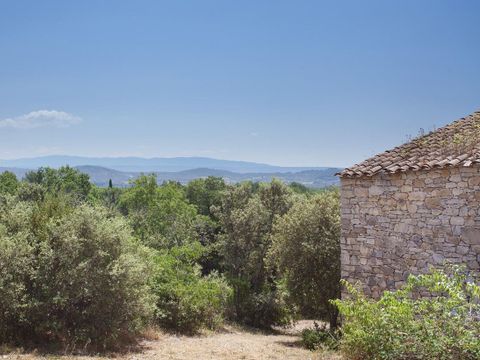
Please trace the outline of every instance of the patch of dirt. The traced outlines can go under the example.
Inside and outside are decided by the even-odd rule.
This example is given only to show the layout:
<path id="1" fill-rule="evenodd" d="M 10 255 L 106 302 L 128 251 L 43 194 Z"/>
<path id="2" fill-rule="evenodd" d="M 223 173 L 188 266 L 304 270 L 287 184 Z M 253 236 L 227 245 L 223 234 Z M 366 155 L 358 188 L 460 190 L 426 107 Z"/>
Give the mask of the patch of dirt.
<path id="1" fill-rule="evenodd" d="M 149 340 L 142 341 L 138 352 L 116 355 L 112 357 L 121 360 L 155 360 L 159 359 L 172 360 L 184 360 L 188 359 L 199 360 L 209 359 L 214 360 L 264 360 L 283 359 L 294 360 L 298 359 L 313 360 L 342 360 L 339 355 L 320 352 L 312 352 L 301 347 L 299 335 L 304 328 L 314 326 L 312 321 L 305 320 L 298 323 L 292 328 L 278 328 L 270 332 L 263 332 L 233 325 L 225 326 L 221 331 L 195 336 L 181 336 L 163 333 L 149 334 Z M 108 358 L 96 356 L 46 355 L 12 353 L 4 355 L 0 355 L 0 359 L 36 360 L 45 359 L 51 360 L 55 359 L 62 360 L 99 360 Z"/>

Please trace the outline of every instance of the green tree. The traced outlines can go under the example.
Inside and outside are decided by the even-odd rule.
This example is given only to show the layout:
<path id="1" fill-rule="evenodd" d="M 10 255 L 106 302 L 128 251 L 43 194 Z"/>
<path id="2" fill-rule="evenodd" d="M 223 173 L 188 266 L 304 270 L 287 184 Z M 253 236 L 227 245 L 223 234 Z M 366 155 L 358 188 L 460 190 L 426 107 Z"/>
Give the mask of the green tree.
<path id="1" fill-rule="evenodd" d="M 289 185 L 290 188 L 295 192 L 301 194 L 308 194 L 314 192 L 313 190 L 302 184 L 297 182 L 291 182 Z"/>
<path id="2" fill-rule="evenodd" d="M 117 187 L 100 187 L 92 184 L 91 190 L 87 199 L 90 204 L 93 204 L 105 206 L 110 212 L 115 213 L 119 210 L 119 200 L 122 193 L 124 189 Z"/>
<path id="3" fill-rule="evenodd" d="M 209 176 L 205 179 L 196 179 L 189 182 L 186 188 L 186 197 L 190 203 L 196 205 L 200 214 L 207 216 L 212 216 L 211 210 L 212 206 L 218 206 L 221 204 L 222 194 L 226 189 L 226 185 L 223 179 L 218 177 Z"/>
<path id="4" fill-rule="evenodd" d="M 205 248 L 202 256 L 199 260 L 204 274 L 208 274 L 214 271 L 223 271 L 222 262 L 222 258 L 218 250 L 218 242 L 217 244 L 218 235 L 221 231 L 221 227 L 211 210 L 220 205 L 222 200 L 223 194 L 227 186 L 222 178 L 209 176 L 205 179 L 197 179 L 190 181 L 186 187 L 186 196 L 189 202 L 197 207 L 199 214 L 204 216 L 197 221 L 196 229 L 200 241 Z"/>
<path id="5" fill-rule="evenodd" d="M 72 167 L 67 166 L 63 166 L 58 169 L 47 168 L 40 168 L 37 170 L 28 172 L 25 176 L 25 180 L 30 183 L 42 185 L 49 193 L 55 194 L 62 193 L 69 194 L 77 199 L 85 200 L 88 196 L 92 186 L 89 180 L 89 176 Z"/>
<path id="6" fill-rule="evenodd" d="M 177 183 L 169 182 L 158 187 L 155 175 L 152 175 L 139 177 L 133 182 L 133 186 L 125 190 L 120 197 L 119 204 L 120 208 L 128 217 L 136 235 L 147 245 L 159 249 L 182 245 L 190 242 L 196 239 L 197 235 L 195 228 L 197 217 L 197 212 L 195 206 L 188 203 L 186 199 L 184 191 Z"/>
<path id="7" fill-rule="evenodd" d="M 120 200 L 120 208 L 124 214 L 128 214 L 129 212 L 138 211 L 146 212 L 148 208 L 154 205 L 158 186 L 156 176 L 152 174 L 153 175 L 143 175 L 139 177 L 131 182 L 132 186 L 123 193 Z"/>
<path id="8" fill-rule="evenodd" d="M 216 213 L 224 231 L 220 238 L 220 250 L 224 260 L 224 267 L 234 290 L 233 301 L 235 318 L 255 326 L 266 327 L 288 321 L 288 309 L 285 305 L 285 295 L 278 283 L 274 272 L 267 268 L 266 257 L 271 245 L 271 232 L 273 223 L 276 217 L 285 214 L 291 205 L 291 191 L 281 182 L 275 180 L 270 183 L 260 185 L 256 190 L 252 183 L 245 183 L 232 187 L 226 191 L 221 207 L 216 208 Z"/>
<path id="9" fill-rule="evenodd" d="M 9 171 L 6 171 L 0 174 L 0 194 L 8 194 L 12 195 L 16 194 L 19 184 L 19 183 L 15 174 Z"/>
<path id="10" fill-rule="evenodd" d="M 276 264 L 281 275 L 285 278 L 290 297 L 294 304 L 298 306 L 303 316 L 329 320 L 331 328 L 336 328 L 337 314 L 336 307 L 330 304 L 329 300 L 340 298 L 340 246 L 339 242 L 340 232 L 339 191 L 332 190 L 318 194 L 313 197 L 304 199 L 295 203 L 288 213 L 276 220 L 273 233 L 273 245 L 269 255 L 269 262 Z"/>
<path id="11" fill-rule="evenodd" d="M 268 223 L 269 229 L 270 232 L 274 221 L 277 216 L 280 216 L 286 213 L 292 205 L 293 200 L 291 191 L 284 183 L 277 179 L 273 179 L 270 183 L 261 183 L 258 192 L 258 194 L 262 204 L 267 210 L 269 214 L 269 221 Z"/>

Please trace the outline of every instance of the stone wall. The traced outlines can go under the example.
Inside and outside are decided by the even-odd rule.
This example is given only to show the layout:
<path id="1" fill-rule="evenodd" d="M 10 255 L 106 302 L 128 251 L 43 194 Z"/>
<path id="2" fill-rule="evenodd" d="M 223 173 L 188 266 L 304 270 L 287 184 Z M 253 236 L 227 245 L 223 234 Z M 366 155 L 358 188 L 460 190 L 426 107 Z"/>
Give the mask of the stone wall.
<path id="1" fill-rule="evenodd" d="M 479 270 L 480 266 L 480 167 L 460 167 L 426 171 L 410 172 L 391 175 L 376 175 L 372 177 L 348 178 L 341 178 L 341 205 L 342 227 L 341 245 L 342 257 L 342 277 L 352 282 L 360 281 L 369 296 L 378 297 L 384 289 L 393 289 L 402 284 L 410 273 L 425 273 L 430 266 L 441 266 L 445 261 L 465 264 L 471 269 Z"/>

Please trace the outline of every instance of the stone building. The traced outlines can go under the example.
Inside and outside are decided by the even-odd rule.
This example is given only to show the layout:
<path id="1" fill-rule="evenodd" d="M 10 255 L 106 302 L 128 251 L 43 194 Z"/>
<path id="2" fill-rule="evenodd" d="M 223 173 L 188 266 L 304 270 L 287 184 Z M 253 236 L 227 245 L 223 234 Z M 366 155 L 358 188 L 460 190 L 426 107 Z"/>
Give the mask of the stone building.
<path id="1" fill-rule="evenodd" d="M 346 169 L 339 174 L 341 179 L 341 213 L 342 221 L 341 242 L 342 278 L 352 282 L 360 281 L 369 296 L 378 297 L 383 290 L 396 288 L 404 282 L 409 273 L 424 273 L 432 266 L 440 266 L 446 262 L 466 264 L 470 269 L 476 270 L 480 269 L 480 111 L 398 147 L 375 156 L 359 164 Z"/>

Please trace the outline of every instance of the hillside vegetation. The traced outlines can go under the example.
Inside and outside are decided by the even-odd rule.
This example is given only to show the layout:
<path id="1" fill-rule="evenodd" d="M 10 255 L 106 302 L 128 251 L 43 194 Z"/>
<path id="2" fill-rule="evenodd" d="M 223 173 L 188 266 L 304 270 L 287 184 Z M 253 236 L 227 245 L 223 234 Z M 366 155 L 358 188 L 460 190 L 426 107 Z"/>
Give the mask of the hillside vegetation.
<path id="1" fill-rule="evenodd" d="M 128 188 L 98 187 L 90 183 L 88 175 L 68 166 L 57 169 L 44 168 L 26 173 L 24 181 L 18 181 L 14 174 L 5 171 L 0 177 L 0 295 L 4 301 L 0 302 L 0 342 L 17 345 L 50 344 L 70 348 L 113 349 L 134 339 L 146 327 L 157 325 L 168 331 L 192 334 L 205 329 L 217 329 L 225 319 L 260 328 L 289 324 L 297 317 L 309 316 L 334 322 L 335 312 L 327 300 L 338 296 L 339 266 L 339 232 L 338 195 L 336 190 L 313 191 L 299 184 L 288 186 L 277 180 L 267 183 L 245 182 L 230 186 L 220 178 L 196 179 L 185 186 L 175 182 L 159 184 L 154 175 L 137 177 Z M 282 229 L 290 229 L 292 220 L 304 218 L 313 224 L 301 230 L 306 239 L 300 243 L 294 227 L 286 237 Z M 314 278 L 299 269 L 302 261 L 316 262 L 319 276 Z M 293 242 L 305 250 L 296 255 L 297 264 L 286 262 Z M 319 291 L 309 305 L 297 291 L 309 291 L 308 298 L 324 287 L 328 292 Z M 311 246 L 324 249 L 316 258 Z"/>
<path id="2" fill-rule="evenodd" d="M 212 359 L 220 353 L 245 358 L 239 350 L 242 337 L 254 348 L 269 347 L 271 356 L 286 358 L 288 354 L 267 334 L 279 333 L 278 329 L 300 318 L 317 319 L 318 323 L 302 331 L 302 345 L 308 349 L 341 352 L 331 358 L 399 360 L 404 359 L 480 359 L 480 287 L 476 282 L 479 274 L 468 273 L 461 267 L 448 267 L 423 275 L 410 277 L 402 289 L 385 293 L 379 300 L 367 299 L 353 284 L 343 283 L 351 295 L 340 301 L 340 231 L 339 194 L 336 188 L 313 190 L 297 183 L 288 185 L 278 180 L 265 183 L 244 182 L 232 185 L 217 177 L 193 180 L 186 185 L 171 181 L 160 184 L 154 175 L 137 177 L 127 188 L 93 186 L 88 176 L 74 168 L 62 167 L 58 169 L 44 168 L 27 173 L 21 182 L 10 171 L 0 174 L 0 332 L 0 345 L 18 347 L 51 347 L 71 352 L 108 351 L 138 343 L 141 334 L 154 327 L 168 333 L 180 335 L 190 349 L 178 344 L 177 354 L 199 354 L 198 344 L 208 344 Z M 232 330 L 236 335 L 219 335 L 204 341 L 185 337 L 209 330 L 232 328 L 232 322 L 241 325 L 241 331 Z M 155 343 L 152 358 L 159 357 L 170 338 L 161 344 Z M 220 339 L 229 339 L 238 345 L 216 350 Z M 305 349 L 291 352 L 292 359 L 305 355 Z M 257 344 L 254 329 L 260 331 Z M 338 314 L 343 323 L 338 327 Z M 287 336 L 284 341 L 295 341 Z"/>
<path id="3" fill-rule="evenodd" d="M 216 177 L 221 178 L 227 183 L 231 184 L 245 181 L 260 182 L 270 182 L 273 178 L 278 179 L 286 183 L 299 183 L 310 188 L 321 188 L 338 185 L 338 179 L 334 174 L 341 170 L 336 168 L 331 168 L 308 170 L 304 170 L 269 172 L 245 172 L 245 173 L 208 168 L 193 168 L 191 169 L 173 172 L 157 171 L 145 171 L 145 173 L 154 174 L 160 184 L 165 181 L 175 181 L 185 185 L 193 180 L 210 177 Z M 104 187 L 109 185 L 110 180 L 115 186 L 124 187 L 130 187 L 131 181 L 145 174 L 139 171 L 122 171 L 110 168 L 100 166 L 84 165 L 80 165 L 75 167 L 79 171 L 88 175 L 91 182 L 98 186 Z M 33 169 L 22 168 L 0 167 L 0 172 L 8 171 L 14 173 L 20 180 Z"/>

